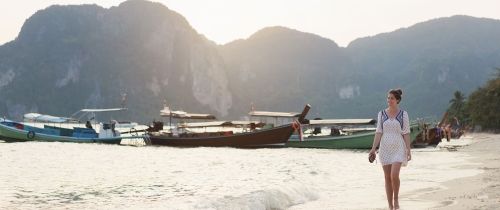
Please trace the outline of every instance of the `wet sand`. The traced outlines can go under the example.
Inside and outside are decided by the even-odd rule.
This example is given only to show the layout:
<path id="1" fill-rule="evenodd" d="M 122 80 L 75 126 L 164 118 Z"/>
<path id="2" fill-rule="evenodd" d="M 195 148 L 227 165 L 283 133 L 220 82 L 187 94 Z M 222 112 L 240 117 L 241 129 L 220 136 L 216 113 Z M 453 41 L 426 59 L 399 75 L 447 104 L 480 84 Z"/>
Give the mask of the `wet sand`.
<path id="1" fill-rule="evenodd" d="M 460 140 L 452 140 L 450 143 L 444 142 L 440 144 L 442 152 L 459 152 L 472 156 L 471 160 L 474 164 L 467 164 L 460 167 L 470 169 L 476 169 L 482 171 L 478 175 L 456 179 L 442 183 L 441 187 L 422 190 L 413 193 L 420 194 L 414 201 L 407 203 L 406 209 L 417 209 L 421 202 L 432 202 L 430 209 L 441 209 L 445 210 L 450 209 L 500 209 L 500 134 L 494 134 L 476 133 L 471 134 Z"/>

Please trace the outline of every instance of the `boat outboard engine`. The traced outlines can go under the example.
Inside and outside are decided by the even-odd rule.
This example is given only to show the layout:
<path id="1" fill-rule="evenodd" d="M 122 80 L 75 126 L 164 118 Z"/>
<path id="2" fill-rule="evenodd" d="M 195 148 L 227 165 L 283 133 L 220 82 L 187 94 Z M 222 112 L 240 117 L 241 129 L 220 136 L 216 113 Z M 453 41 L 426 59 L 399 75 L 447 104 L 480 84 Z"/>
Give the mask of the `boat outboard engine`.
<path id="1" fill-rule="evenodd" d="M 341 134 L 339 129 L 334 127 L 332 127 L 331 130 L 330 135 L 333 136 L 340 136 L 340 134 Z"/>
<path id="2" fill-rule="evenodd" d="M 322 132 L 321 129 L 322 131 L 321 127 L 314 127 L 314 129 L 312 133 L 312 134 L 317 135 L 315 134 L 320 134 Z"/>
<path id="3" fill-rule="evenodd" d="M 157 132 L 161 130 L 163 130 L 163 126 L 164 126 L 163 122 L 159 121 L 153 121 L 153 127 L 148 126 L 150 127 L 146 130 L 149 132 Z"/>
<path id="4" fill-rule="evenodd" d="M 312 133 L 314 135 L 322 133 L 322 129 L 321 126 L 316 126 L 318 127 L 314 127 L 314 129 Z M 322 120 L 322 118 L 314 118 L 314 120 Z"/>

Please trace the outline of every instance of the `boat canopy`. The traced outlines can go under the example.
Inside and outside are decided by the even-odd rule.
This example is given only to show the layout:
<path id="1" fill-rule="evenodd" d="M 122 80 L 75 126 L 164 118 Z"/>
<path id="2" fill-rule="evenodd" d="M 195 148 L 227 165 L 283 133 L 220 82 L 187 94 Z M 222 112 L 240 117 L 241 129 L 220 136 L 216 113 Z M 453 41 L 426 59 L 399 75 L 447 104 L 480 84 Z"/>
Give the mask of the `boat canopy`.
<path id="1" fill-rule="evenodd" d="M 25 114 L 24 117 L 27 120 L 29 120 L 37 122 L 43 122 L 60 123 L 73 121 L 73 119 L 64 117 L 60 117 L 48 115 L 44 115 L 37 113 L 27 113 L 29 114 Z"/>
<path id="2" fill-rule="evenodd" d="M 342 131 L 348 132 L 352 132 L 367 131 L 374 131 L 377 129 L 374 127 L 369 127 L 367 128 L 343 128 Z"/>
<path id="3" fill-rule="evenodd" d="M 83 116 L 90 115 L 95 115 L 96 112 L 107 112 L 120 111 L 127 110 L 127 108 L 110 108 L 106 109 L 83 109 L 76 112 L 71 115 L 72 118 L 77 118 L 76 116 L 80 116 L 78 119 L 82 118 Z"/>
<path id="4" fill-rule="evenodd" d="M 217 118 L 214 115 L 208 114 L 188 113 L 184 111 L 174 111 L 169 109 L 169 107 L 163 107 L 165 108 L 160 111 L 160 115 L 164 117 L 170 117 L 180 119 L 198 119 L 213 120 Z"/>
<path id="5" fill-rule="evenodd" d="M 300 115 L 300 113 L 294 112 L 278 112 L 260 111 L 252 111 L 248 113 L 250 116 L 259 117 L 283 117 L 288 118 L 299 117 Z"/>
<path id="6" fill-rule="evenodd" d="M 261 123 L 257 121 L 215 121 L 211 122 L 202 122 L 188 123 L 184 123 L 178 126 L 181 128 L 185 128 L 204 127 L 232 127 L 243 126 L 247 126 L 253 123 L 257 126 L 259 126 Z"/>
<path id="7" fill-rule="evenodd" d="M 376 120 L 374 119 L 326 119 L 322 120 L 310 120 L 309 123 L 311 125 L 372 125 L 376 123 Z"/>
<path id="8" fill-rule="evenodd" d="M 83 109 L 78 112 L 105 112 L 120 111 L 127 110 L 127 108 L 110 108 L 106 109 Z"/>
<path id="9" fill-rule="evenodd" d="M 173 113 L 172 117 L 174 118 L 181 119 L 201 119 L 210 120 L 214 120 L 217 118 L 213 115 L 209 114 L 205 114 L 189 113 L 183 113 L 177 114 Z"/>
<path id="10" fill-rule="evenodd" d="M 92 119 L 95 119 L 95 113 L 103 112 L 107 112 L 122 111 L 127 110 L 127 108 L 108 108 L 106 109 L 82 109 L 72 114 L 71 117 L 72 118 L 80 120 L 86 116 L 91 116 L 88 118 Z"/>

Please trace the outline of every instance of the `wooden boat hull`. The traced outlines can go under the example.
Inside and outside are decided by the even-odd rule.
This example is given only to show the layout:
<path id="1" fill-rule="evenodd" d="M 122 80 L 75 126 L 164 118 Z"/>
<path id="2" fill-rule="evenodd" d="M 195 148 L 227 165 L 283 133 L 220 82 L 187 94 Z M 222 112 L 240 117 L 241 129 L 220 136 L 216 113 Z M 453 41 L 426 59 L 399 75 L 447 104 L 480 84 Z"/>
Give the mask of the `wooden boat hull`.
<path id="1" fill-rule="evenodd" d="M 304 138 L 304 142 L 299 140 L 298 136 L 294 135 L 286 144 L 287 147 L 312 148 L 338 149 L 371 149 L 375 133 L 373 130 L 372 132 L 368 132 L 359 134 L 344 136 L 334 136 L 314 137 Z M 412 126 L 410 135 L 412 143 L 414 141 L 417 134 L 421 132 L 421 129 L 417 126 Z"/>
<path id="2" fill-rule="evenodd" d="M 231 147 L 248 148 L 269 147 L 284 146 L 284 143 L 288 141 L 294 130 L 291 124 L 268 129 L 258 130 L 256 131 L 229 135 L 225 136 L 216 136 L 194 137 L 178 137 L 168 136 L 164 134 L 158 135 L 152 133 L 148 135 L 150 141 L 152 145 L 159 145 L 179 147 Z"/>
<path id="3" fill-rule="evenodd" d="M 38 133 L 31 131 L 23 130 L 13 127 L 8 126 L 6 125 L 0 124 L 0 140 L 3 140 L 7 142 L 21 142 L 34 141 L 57 142 L 64 142 L 87 143 L 93 143 L 116 144 L 120 144 L 122 137 L 104 138 L 80 138 L 65 136 L 47 135 L 49 134 Z"/>

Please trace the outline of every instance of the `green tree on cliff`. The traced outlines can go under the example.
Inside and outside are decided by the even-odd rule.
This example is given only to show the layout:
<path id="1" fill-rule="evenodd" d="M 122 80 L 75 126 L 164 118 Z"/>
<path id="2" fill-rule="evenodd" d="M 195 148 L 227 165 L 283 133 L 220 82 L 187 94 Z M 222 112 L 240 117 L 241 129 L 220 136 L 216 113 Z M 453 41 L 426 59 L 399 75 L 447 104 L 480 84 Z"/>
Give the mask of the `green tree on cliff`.
<path id="1" fill-rule="evenodd" d="M 480 125 L 484 129 L 488 130 L 492 130 L 496 132 L 500 132 L 500 68 L 496 68 L 497 72 L 494 79 L 489 80 L 484 87 L 480 87 L 470 95 L 467 104 L 467 110 L 474 125 Z"/>

